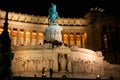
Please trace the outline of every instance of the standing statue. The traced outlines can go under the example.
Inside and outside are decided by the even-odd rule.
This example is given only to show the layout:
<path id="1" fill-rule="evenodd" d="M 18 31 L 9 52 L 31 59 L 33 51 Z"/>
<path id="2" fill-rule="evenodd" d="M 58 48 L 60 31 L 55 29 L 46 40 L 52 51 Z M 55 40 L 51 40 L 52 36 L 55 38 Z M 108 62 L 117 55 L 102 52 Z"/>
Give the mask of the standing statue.
<path id="1" fill-rule="evenodd" d="M 53 2 L 51 5 L 51 7 L 48 11 L 49 15 L 48 13 L 48 22 L 49 24 L 54 23 L 57 18 L 59 18 L 56 8 L 56 6 Z"/>
<path id="2" fill-rule="evenodd" d="M 67 61 L 65 55 L 66 54 L 60 54 L 59 58 L 60 70 L 61 71 L 66 71 Z"/>

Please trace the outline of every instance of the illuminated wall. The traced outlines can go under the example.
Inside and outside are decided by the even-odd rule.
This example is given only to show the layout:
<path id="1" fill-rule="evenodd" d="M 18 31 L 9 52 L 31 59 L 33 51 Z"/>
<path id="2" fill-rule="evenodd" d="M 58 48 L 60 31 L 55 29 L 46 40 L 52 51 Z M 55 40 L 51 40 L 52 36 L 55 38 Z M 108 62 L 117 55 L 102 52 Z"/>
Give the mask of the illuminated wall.
<path id="1" fill-rule="evenodd" d="M 64 38 L 63 42 L 68 45 L 68 34 L 65 33 L 63 38 Z"/>
<path id="2" fill-rule="evenodd" d="M 9 30 L 9 32 L 12 42 L 11 41 L 12 46 L 16 46 L 31 45 L 42 45 L 44 42 L 44 37 L 43 32 L 37 32 L 37 30 L 33 30 L 27 29 L 26 30 L 22 29 L 13 28 L 13 30 Z M 66 33 L 62 33 L 63 35 L 63 40 L 64 44 L 69 45 L 67 46 L 72 46 L 76 45 L 76 46 L 85 48 L 86 46 L 87 33 L 81 33 L 83 34 L 77 33 L 73 34 L 75 33 L 68 33 L 70 34 Z M 0 29 L 0 33 L 1 33 L 3 29 L 1 27 Z"/>

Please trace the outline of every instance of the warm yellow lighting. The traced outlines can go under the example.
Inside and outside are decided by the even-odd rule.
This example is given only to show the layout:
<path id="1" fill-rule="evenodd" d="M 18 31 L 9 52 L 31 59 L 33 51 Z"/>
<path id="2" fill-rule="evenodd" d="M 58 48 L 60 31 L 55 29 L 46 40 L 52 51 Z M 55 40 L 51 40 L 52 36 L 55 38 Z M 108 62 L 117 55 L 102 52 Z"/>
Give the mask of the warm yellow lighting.
<path id="1" fill-rule="evenodd" d="M 30 34 L 30 32 L 26 32 L 26 34 Z"/>
<path id="2" fill-rule="evenodd" d="M 23 34 L 25 32 L 21 31 L 19 33 Z"/>
<path id="3" fill-rule="evenodd" d="M 39 35 L 43 35 L 43 33 L 39 33 Z"/>
<path id="4" fill-rule="evenodd" d="M 24 34 L 23 36 L 23 33 L 20 33 L 19 36 L 19 38 L 23 38 Z"/>
<path id="5" fill-rule="evenodd" d="M 0 29 L 0 35 L 2 33 L 3 29 Z"/>
<path id="6" fill-rule="evenodd" d="M 16 36 L 17 35 L 17 31 L 13 31 L 12 34 L 12 36 Z"/>
<path id="7" fill-rule="evenodd" d="M 32 39 L 36 39 L 37 38 L 37 34 L 36 33 L 32 33 Z"/>
<path id="8" fill-rule="evenodd" d="M 64 34 L 64 36 L 68 36 L 68 34 Z"/>

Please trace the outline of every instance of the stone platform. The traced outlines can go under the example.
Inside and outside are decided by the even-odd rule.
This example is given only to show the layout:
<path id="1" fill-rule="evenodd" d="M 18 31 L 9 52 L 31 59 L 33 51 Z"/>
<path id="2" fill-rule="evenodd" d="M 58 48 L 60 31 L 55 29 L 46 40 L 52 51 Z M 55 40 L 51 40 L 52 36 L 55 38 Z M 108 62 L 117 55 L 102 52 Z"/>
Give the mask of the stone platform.
<path id="1" fill-rule="evenodd" d="M 100 75 L 103 80 L 103 78 L 105 79 L 109 77 L 111 75 L 118 80 L 120 80 L 119 73 L 120 75 L 120 67 L 119 65 L 115 65 L 111 64 L 106 61 L 103 60 L 104 56 L 102 56 L 102 52 L 100 51 L 93 51 L 88 49 L 76 47 L 77 46 L 68 47 L 63 45 L 58 47 L 52 48 L 51 45 L 47 44 L 46 45 L 32 46 L 23 46 L 16 48 L 17 49 L 13 52 L 15 53 L 14 58 L 12 61 L 12 67 L 13 75 L 15 76 L 30 77 L 34 77 L 35 73 L 37 77 L 41 77 L 42 73 L 42 68 L 45 67 L 45 73 L 49 78 L 49 69 L 52 68 L 54 73 L 53 76 L 54 77 L 60 78 L 64 75 L 66 75 L 68 79 L 69 78 L 83 78 L 92 79 L 96 78 L 97 75 Z"/>
<path id="2" fill-rule="evenodd" d="M 66 78 L 62 77 L 60 78 L 54 77 L 52 78 L 48 77 L 44 78 L 40 77 L 14 77 L 14 80 L 64 80 L 62 79 L 67 80 L 110 80 L 108 79 L 95 79 L 97 78 L 92 79 L 88 78 L 90 79 L 84 78 Z"/>

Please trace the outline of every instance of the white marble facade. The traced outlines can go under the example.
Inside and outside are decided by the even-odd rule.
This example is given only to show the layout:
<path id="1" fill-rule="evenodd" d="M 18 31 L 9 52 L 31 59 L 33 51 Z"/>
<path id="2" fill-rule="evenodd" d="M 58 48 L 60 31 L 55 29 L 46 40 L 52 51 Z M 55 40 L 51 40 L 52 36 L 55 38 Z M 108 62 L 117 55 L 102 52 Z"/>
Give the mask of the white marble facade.
<path id="1" fill-rule="evenodd" d="M 51 28 L 50 31 L 45 31 L 50 33 L 45 34 L 45 40 L 49 41 L 52 40 L 56 40 L 60 42 L 68 43 L 70 46 L 70 32 L 73 32 L 74 34 L 75 39 L 73 44 L 76 45 L 76 43 L 79 43 L 79 47 L 81 47 L 86 46 L 81 42 L 84 42 L 82 38 L 79 37 L 82 37 L 84 32 L 85 33 L 87 33 L 89 35 L 86 31 L 86 28 L 81 25 L 87 25 L 91 23 L 95 19 L 83 18 L 73 18 L 75 19 L 67 18 L 61 18 L 57 19 L 57 23 L 62 25 L 64 32 L 66 32 L 68 33 L 68 37 L 67 42 L 62 39 L 61 33 L 62 27 L 56 24 L 57 25 L 57 29 L 55 28 L 56 26 L 50 25 L 48 25 L 48 21 L 47 17 L 35 16 L 25 14 L 10 12 L 8 17 L 9 21 L 9 28 L 10 36 L 13 37 L 12 40 L 13 41 L 16 47 L 13 49 L 14 55 L 15 53 L 14 58 L 12 62 L 12 67 L 13 75 L 16 76 L 34 76 L 34 74 L 37 74 L 37 76 L 41 76 L 41 72 L 43 67 L 45 67 L 45 72 L 47 75 L 49 68 L 52 68 L 54 72 L 54 75 L 52 75 L 56 77 L 60 77 L 64 74 L 68 76 L 67 77 L 80 77 L 88 78 L 86 77 L 94 78 L 98 75 L 99 75 L 106 78 L 107 77 L 111 75 L 112 75 L 116 78 L 118 78 L 114 80 L 120 80 L 120 65 L 116 65 L 112 64 L 109 63 L 104 60 L 103 59 L 102 53 L 99 51 L 96 52 L 88 49 L 83 48 L 79 48 L 75 46 L 71 45 L 73 46 L 70 48 L 63 45 L 58 47 L 52 48 L 50 43 L 46 44 L 37 45 L 37 44 L 42 43 L 43 43 L 44 36 L 43 35 L 43 30 L 45 30 L 47 26 L 52 26 L 54 28 L 48 27 Z M 1 22 L 0 26 L 2 27 L 4 22 L 5 15 L 5 11 L 0 10 L 0 22 Z M 35 33 L 33 33 L 37 36 L 35 42 L 35 39 L 32 39 L 32 35 L 33 29 Z M 20 35 L 24 38 L 19 39 L 19 36 L 17 35 Z M 0 29 L 0 33 L 2 31 L 1 27 Z M 65 34 L 62 35 L 64 35 L 63 38 L 65 38 Z M 20 44 L 24 44 L 22 47 Z M 43 38 L 39 40 L 40 39 L 38 37 Z M 79 39 L 77 42 L 77 38 L 79 38 Z M 18 46 L 19 40 L 20 42 L 20 43 Z M 90 42 L 92 42 L 91 39 Z M 73 27 L 70 26 L 72 25 Z M 30 36 L 27 35 L 29 34 Z M 32 45 L 33 44 L 34 44 L 36 45 Z M 42 22 L 42 26 L 41 24 Z"/>
<path id="2" fill-rule="evenodd" d="M 43 67 L 45 67 L 45 72 L 49 72 L 49 69 L 52 68 L 55 74 L 61 73 L 61 77 L 64 74 L 69 74 L 69 77 L 75 77 L 74 74 L 84 74 L 84 75 L 86 78 L 88 74 L 91 75 L 91 74 L 94 75 L 95 78 L 97 74 L 102 75 L 104 74 L 103 63 L 103 57 L 101 52 L 97 52 L 87 49 L 83 48 L 79 48 L 76 46 L 72 46 L 71 48 L 67 46 L 63 45 L 52 48 L 52 44 L 50 43 L 44 43 L 46 44 L 35 46 L 21 46 L 16 48 L 14 54 L 15 52 L 14 60 L 13 58 L 12 65 L 12 70 L 15 76 L 16 75 L 24 75 L 24 73 L 30 74 L 28 73 L 30 73 L 33 75 L 41 72 Z M 52 23 L 54 24 L 50 24 L 45 30 L 45 40 L 48 41 L 52 41 L 57 40 L 58 42 L 62 42 L 62 37 L 61 35 L 62 27 L 61 27 L 56 23 Z M 60 77 L 60 74 L 59 75 Z"/>

